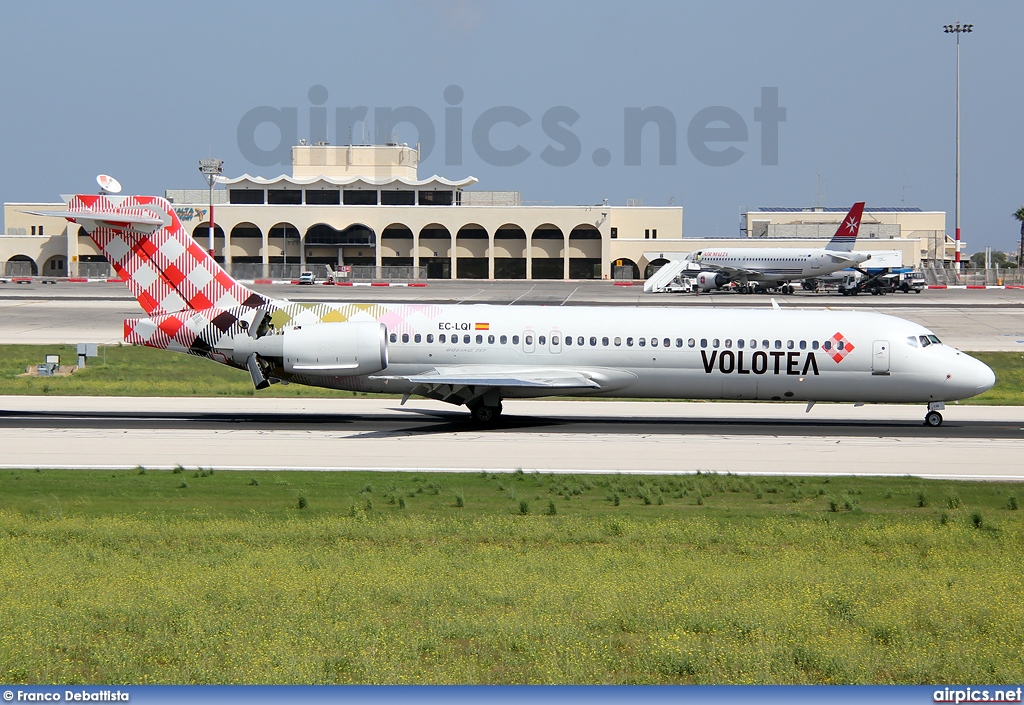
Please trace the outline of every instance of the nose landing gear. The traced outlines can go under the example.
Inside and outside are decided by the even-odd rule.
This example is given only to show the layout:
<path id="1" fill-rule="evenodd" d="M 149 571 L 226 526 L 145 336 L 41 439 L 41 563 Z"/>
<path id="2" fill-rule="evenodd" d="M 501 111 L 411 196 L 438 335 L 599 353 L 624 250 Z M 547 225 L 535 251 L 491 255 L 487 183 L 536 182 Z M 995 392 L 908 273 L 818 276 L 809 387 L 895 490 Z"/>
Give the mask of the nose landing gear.
<path id="1" fill-rule="evenodd" d="M 944 409 L 944 402 L 934 402 L 929 404 L 928 409 L 929 409 L 925 416 L 924 423 L 926 426 L 935 427 L 941 426 L 943 419 L 940 411 Z"/>

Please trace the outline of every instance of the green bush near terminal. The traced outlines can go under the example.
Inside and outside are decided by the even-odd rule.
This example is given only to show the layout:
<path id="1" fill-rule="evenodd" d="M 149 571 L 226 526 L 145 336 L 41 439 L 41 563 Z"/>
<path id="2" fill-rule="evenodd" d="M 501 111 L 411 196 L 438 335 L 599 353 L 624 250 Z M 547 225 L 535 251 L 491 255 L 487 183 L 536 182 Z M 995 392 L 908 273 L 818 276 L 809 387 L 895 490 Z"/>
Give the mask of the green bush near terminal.
<path id="1" fill-rule="evenodd" d="M 127 471 L 3 471 L 0 482 L 0 682 L 15 683 L 848 683 L 1021 682 L 1024 678 L 1024 602 L 1024 528 L 1016 485 L 889 478 L 822 478 L 504 474 L 275 473 L 138 469 Z"/>
<path id="2" fill-rule="evenodd" d="M 0 345 L 0 395 L 157 396 L 191 396 L 338 397 L 365 396 L 369 395 L 297 385 L 274 385 L 266 390 L 254 391 L 249 373 L 196 357 L 156 349 L 131 346 L 101 346 L 99 357 L 88 360 L 86 367 L 66 377 L 42 377 L 26 376 L 26 369 L 44 361 L 47 355 L 59 355 L 62 365 L 75 364 L 76 346 Z M 989 365 L 996 374 L 996 385 L 986 393 L 962 402 L 966 404 L 1024 405 L 1024 355 L 1017 352 L 981 352 L 970 354 Z"/>

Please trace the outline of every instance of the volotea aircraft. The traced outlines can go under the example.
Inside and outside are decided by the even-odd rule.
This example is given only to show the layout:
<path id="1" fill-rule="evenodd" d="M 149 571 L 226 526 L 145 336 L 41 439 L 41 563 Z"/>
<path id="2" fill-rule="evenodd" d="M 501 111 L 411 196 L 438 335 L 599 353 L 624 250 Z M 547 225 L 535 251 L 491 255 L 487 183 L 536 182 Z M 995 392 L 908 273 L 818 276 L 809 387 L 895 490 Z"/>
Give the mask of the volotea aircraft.
<path id="1" fill-rule="evenodd" d="M 65 217 L 86 230 L 140 303 L 147 316 L 125 320 L 123 337 L 129 343 L 191 354 L 248 371 L 257 390 L 279 381 L 336 389 L 403 394 L 403 403 L 415 395 L 466 406 L 475 422 L 490 425 L 501 415 L 503 399 L 559 396 L 807 401 L 808 412 L 816 401 L 927 403 L 926 425 L 940 426 L 944 402 L 974 396 L 994 385 L 994 372 L 983 363 L 940 342 L 932 332 L 915 323 L 878 313 L 839 311 L 709 309 L 602 306 L 572 307 L 353 303 L 300 303 L 269 298 L 234 280 L 184 229 L 168 201 L 155 196 L 84 195 L 66 196 L 67 210 L 36 214 Z"/>
<path id="2" fill-rule="evenodd" d="M 689 254 L 683 260 L 699 265 L 700 270 L 694 279 L 702 291 L 720 289 L 735 281 L 741 293 L 752 293 L 758 284 L 792 294 L 793 290 L 792 282 L 812 279 L 858 265 L 870 259 L 870 254 L 853 252 L 863 213 L 865 202 L 858 202 L 851 208 L 831 239 L 824 248 L 734 248 L 706 249 Z"/>

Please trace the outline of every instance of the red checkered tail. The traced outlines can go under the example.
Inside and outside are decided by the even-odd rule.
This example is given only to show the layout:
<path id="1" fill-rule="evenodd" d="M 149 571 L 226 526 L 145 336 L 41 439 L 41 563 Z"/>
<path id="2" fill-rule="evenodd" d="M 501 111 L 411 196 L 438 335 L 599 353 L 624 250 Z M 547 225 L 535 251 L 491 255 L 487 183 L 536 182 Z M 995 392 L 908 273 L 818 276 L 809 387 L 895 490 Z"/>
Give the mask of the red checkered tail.
<path id="1" fill-rule="evenodd" d="M 68 212 L 62 215 L 85 229 L 110 263 L 117 274 L 124 280 L 147 314 L 156 315 L 173 313 L 189 309 L 196 311 L 242 307 L 256 308 L 267 303 L 267 299 L 235 281 L 185 230 L 170 204 L 163 198 L 150 196 L 76 195 L 68 201 Z"/>

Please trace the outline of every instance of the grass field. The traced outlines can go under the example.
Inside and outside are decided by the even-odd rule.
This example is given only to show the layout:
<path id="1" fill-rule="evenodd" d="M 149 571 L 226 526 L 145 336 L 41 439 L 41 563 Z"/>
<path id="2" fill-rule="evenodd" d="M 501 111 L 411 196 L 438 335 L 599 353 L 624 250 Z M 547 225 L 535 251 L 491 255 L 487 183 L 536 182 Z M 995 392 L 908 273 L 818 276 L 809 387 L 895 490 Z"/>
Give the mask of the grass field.
<path id="1" fill-rule="evenodd" d="M 155 349 L 129 346 L 104 346 L 100 358 L 89 361 L 86 368 L 68 377 L 39 378 L 23 376 L 27 366 L 44 362 L 46 354 L 59 354 L 63 363 L 72 363 L 77 359 L 74 346 L 0 345 L 0 395 L 181 396 L 345 397 L 357 394 L 297 385 L 276 385 L 255 393 L 248 373 L 203 359 Z M 992 367 L 998 380 L 993 390 L 961 403 L 1011 405 L 1024 404 L 1024 355 L 1012 352 L 970 353 Z"/>
<path id="2" fill-rule="evenodd" d="M 1017 506 L 1020 487 L 1006 483 L 960 483 L 897 478 L 748 478 L 733 476 L 588 476 L 455 474 L 170 472 L 139 469 L 122 472 L 0 472 L 0 683 L 852 683 L 1019 682 L 1024 680 L 1024 579 L 1024 524 Z"/>

